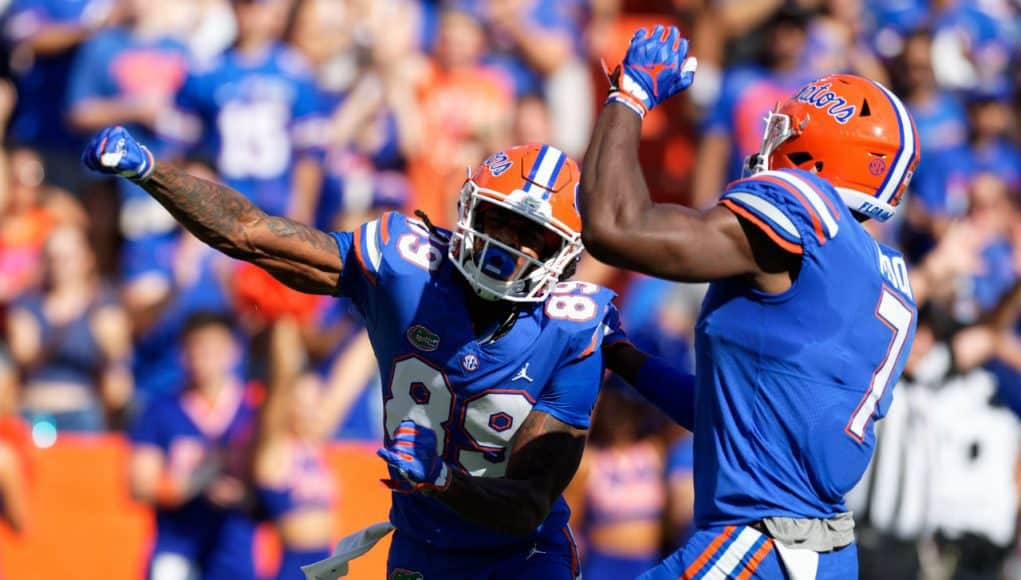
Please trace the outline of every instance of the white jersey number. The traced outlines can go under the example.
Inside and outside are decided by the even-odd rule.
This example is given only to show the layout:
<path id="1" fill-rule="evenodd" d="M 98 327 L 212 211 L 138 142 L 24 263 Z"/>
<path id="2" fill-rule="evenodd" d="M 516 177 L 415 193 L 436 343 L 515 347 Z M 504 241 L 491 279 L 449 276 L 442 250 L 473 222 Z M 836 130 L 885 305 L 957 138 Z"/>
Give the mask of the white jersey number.
<path id="1" fill-rule="evenodd" d="M 291 161 L 291 144 L 288 132 L 289 112 L 282 103 L 265 102 L 261 103 L 229 103 L 223 107 L 217 118 L 221 140 L 218 166 L 223 175 L 230 178 L 252 178 L 271 179 L 283 174 Z"/>
<path id="2" fill-rule="evenodd" d="M 559 282 L 555 287 L 547 301 L 545 309 L 547 316 L 554 319 L 568 320 L 576 322 L 583 322 L 593 319 L 598 313 L 597 305 L 588 295 L 598 292 L 598 286 L 590 283 L 577 281 Z"/>
<path id="3" fill-rule="evenodd" d="M 462 468 L 476 476 L 499 477 L 505 474 L 509 454 L 507 449 L 512 438 L 531 410 L 534 403 L 525 390 L 503 389 L 483 392 L 468 399 L 458 409 L 457 398 L 443 371 L 415 356 L 395 362 L 388 398 L 384 401 L 384 421 L 387 434 L 392 439 L 401 420 L 410 419 L 435 431 L 437 440 L 437 453 L 444 457 L 455 457 Z M 465 443 L 448 453 L 454 429 L 464 434 Z"/>
<path id="4" fill-rule="evenodd" d="M 868 389 L 852 415 L 845 429 L 846 432 L 860 442 L 864 440 L 867 426 L 874 415 L 878 403 L 890 386 L 894 369 L 906 343 L 913 317 L 913 310 L 888 288 L 884 286 L 879 303 L 876 309 L 876 315 L 882 323 L 890 329 L 893 334 L 884 357 L 874 372 Z"/>

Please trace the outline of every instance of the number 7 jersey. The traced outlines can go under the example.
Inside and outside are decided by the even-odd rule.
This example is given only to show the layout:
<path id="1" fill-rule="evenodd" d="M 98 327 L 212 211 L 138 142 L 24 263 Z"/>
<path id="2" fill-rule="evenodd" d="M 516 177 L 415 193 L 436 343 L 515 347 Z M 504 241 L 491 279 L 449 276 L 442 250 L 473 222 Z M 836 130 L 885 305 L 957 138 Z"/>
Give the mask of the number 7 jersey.
<path id="1" fill-rule="evenodd" d="M 802 257 L 800 272 L 790 288 L 779 295 L 759 292 L 742 279 L 725 279 L 710 284 L 696 328 L 695 486 L 696 494 L 695 519 L 698 527 L 746 523 L 768 517 L 827 518 L 846 511 L 843 495 L 862 477 L 874 447 L 873 422 L 884 416 L 892 400 L 892 390 L 904 366 L 914 336 L 916 310 L 901 254 L 876 242 L 856 220 L 831 185 L 818 176 L 799 170 L 768 171 L 729 185 L 720 202 L 779 246 Z"/>
<path id="2" fill-rule="evenodd" d="M 531 410 L 543 411 L 572 426 L 587 429 L 603 371 L 600 350 L 604 317 L 614 293 L 595 285 L 582 282 L 562 282 L 545 302 L 522 304 L 511 329 L 493 342 L 477 339 L 468 312 L 462 276 L 448 259 L 446 232 L 432 234 L 420 223 L 392 211 L 352 232 L 334 233 L 343 261 L 341 287 L 363 317 L 379 364 L 383 388 L 385 438 L 390 438 L 405 417 L 432 428 L 437 434 L 437 451 L 449 465 L 478 477 L 504 476 L 512 438 Z M 533 537 L 512 536 L 494 532 L 461 519 L 451 508 L 425 495 L 394 493 L 391 519 L 401 534 L 447 550 L 472 550 L 525 544 L 541 534 L 564 535 L 570 510 L 561 497 Z"/>

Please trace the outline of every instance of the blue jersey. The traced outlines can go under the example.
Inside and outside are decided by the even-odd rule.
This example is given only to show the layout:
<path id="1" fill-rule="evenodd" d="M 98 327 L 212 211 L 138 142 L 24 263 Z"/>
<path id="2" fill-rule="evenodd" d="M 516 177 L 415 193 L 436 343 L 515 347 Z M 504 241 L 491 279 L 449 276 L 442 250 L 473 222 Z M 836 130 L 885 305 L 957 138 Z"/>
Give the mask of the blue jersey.
<path id="1" fill-rule="evenodd" d="M 155 446 L 162 452 L 168 469 L 181 475 L 189 474 L 213 456 L 217 457 L 226 472 L 242 479 L 247 472 L 248 451 L 253 439 L 259 395 L 253 388 L 236 384 L 225 389 L 216 404 L 210 405 L 189 391 L 177 396 L 155 397 L 132 427 L 130 435 L 133 446 Z M 156 553 L 164 551 L 178 553 L 192 559 L 204 558 L 218 545 L 250 545 L 253 526 L 245 515 L 236 510 L 221 510 L 200 495 L 177 509 L 156 509 L 157 532 Z M 223 538 L 224 530 L 237 538 Z M 250 558 L 250 552 L 237 555 Z"/>
<path id="2" fill-rule="evenodd" d="M 58 147 L 68 151 L 80 149 L 76 137 L 65 122 L 64 107 L 69 75 L 78 46 L 74 46 L 64 51 L 49 55 L 32 55 L 15 71 L 14 78 L 19 97 L 10 128 L 11 136 L 21 144 L 37 147 Z M 10 45 L 16 45 L 31 39 L 50 26 L 80 27 L 84 29 L 93 21 L 110 10 L 114 3 L 107 0 L 14 0 L 3 18 L 5 40 Z"/>
<path id="3" fill-rule="evenodd" d="M 69 82 L 67 101 L 70 108 L 95 99 L 130 99 L 159 98 L 171 102 L 185 81 L 189 64 L 187 48 L 180 42 L 170 37 L 150 38 L 136 37 L 129 29 L 115 28 L 97 34 L 83 45 L 76 58 Z M 158 157 L 168 156 L 167 143 L 147 126 L 131 122 L 126 128 Z"/>
<path id="4" fill-rule="evenodd" d="M 711 283 L 696 328 L 695 458 L 696 524 L 699 528 L 755 521 L 765 517 L 828 518 L 845 511 L 844 495 L 862 476 L 874 447 L 873 422 L 884 416 L 891 402 L 893 386 L 901 373 L 913 339 L 917 313 L 901 254 L 876 242 L 855 219 L 832 186 L 819 177 L 800 170 L 769 171 L 731 184 L 720 202 L 757 227 L 779 245 L 801 256 L 801 269 L 790 289 L 777 295 L 759 292 L 737 277 Z"/>
<path id="5" fill-rule="evenodd" d="M 388 439 L 403 419 L 410 418 L 437 431 L 437 449 L 448 464 L 478 477 L 504 476 L 511 439 L 532 410 L 543 411 L 572 426 L 587 428 L 602 372 L 601 346 L 603 317 L 613 293 L 600 287 L 582 282 L 562 282 L 546 302 L 523 304 L 510 331 L 494 341 L 481 342 L 476 338 L 466 304 L 461 275 L 447 258 L 447 238 L 431 234 L 423 225 L 391 211 L 351 232 L 335 233 L 343 262 L 342 287 L 364 318 L 380 366 L 384 406 L 384 432 Z M 466 521 L 440 501 L 418 494 L 394 493 L 391 519 L 402 536 L 443 549 L 465 551 L 525 544 L 543 538 L 563 537 L 570 510 L 561 497 L 533 536 L 526 538 L 495 532 Z"/>
<path id="6" fill-rule="evenodd" d="M 243 194 L 269 214 L 286 215 L 290 206 L 291 170 L 296 156 L 305 153 L 310 145 L 301 126 L 316 117 L 319 110 L 318 95 L 311 72 L 304 60 L 295 51 L 278 44 L 259 57 L 249 58 L 235 51 L 229 51 L 212 63 L 201 68 L 188 77 L 177 98 L 179 108 L 201 118 L 204 131 L 200 149 L 216 160 L 216 168 L 225 183 Z"/>

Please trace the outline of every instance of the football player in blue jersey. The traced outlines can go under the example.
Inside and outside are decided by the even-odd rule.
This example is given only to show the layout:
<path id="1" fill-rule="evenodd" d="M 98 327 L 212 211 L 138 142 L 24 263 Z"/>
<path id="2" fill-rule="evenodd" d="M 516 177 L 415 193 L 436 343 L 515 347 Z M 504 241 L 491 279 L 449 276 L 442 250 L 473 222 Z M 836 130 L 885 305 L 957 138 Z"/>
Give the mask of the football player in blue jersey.
<path id="1" fill-rule="evenodd" d="M 649 109 L 691 85 L 697 65 L 676 27 L 637 31 L 620 66 L 610 75 L 611 90 L 587 151 L 579 196 L 586 249 L 603 262 L 675 281 L 710 281 L 696 329 L 696 376 L 680 377 L 652 358 L 632 376 L 639 388 L 694 434 L 695 531 L 689 542 L 642 578 L 854 578 L 857 574 L 852 518 L 842 499 L 866 469 L 874 444 L 873 422 L 886 413 L 913 339 L 916 310 L 903 259 L 897 252 L 876 242 L 860 223 L 870 218 L 882 221 L 892 217 L 919 158 L 916 126 L 900 100 L 880 84 L 850 75 L 830 75 L 805 86 L 769 114 L 760 152 L 750 160 L 751 176 L 729 184 L 716 207 L 703 211 L 651 202 L 637 154 L 642 119 Z"/>
<path id="2" fill-rule="evenodd" d="M 602 371 L 603 318 L 614 294 L 593 284 L 566 281 L 581 251 L 581 220 L 575 204 L 580 169 L 560 150 L 546 145 L 526 145 L 495 153 L 469 175 L 460 193 L 458 224 L 451 233 L 432 226 L 423 213 L 421 222 L 390 212 L 351 231 L 327 234 L 286 219 L 266 214 L 233 189 L 191 176 L 155 158 L 120 127 L 102 130 L 84 151 L 83 161 L 89 168 L 135 180 L 199 238 L 229 255 L 257 264 L 297 290 L 349 297 L 364 319 L 379 363 L 383 386 L 385 445 L 379 453 L 389 466 L 394 493 L 390 519 L 396 530 L 389 556 L 387 577 L 575 579 L 579 564 L 568 523 L 569 509 L 560 495 L 578 467 Z M 335 575 L 347 562 L 336 563 Z"/>

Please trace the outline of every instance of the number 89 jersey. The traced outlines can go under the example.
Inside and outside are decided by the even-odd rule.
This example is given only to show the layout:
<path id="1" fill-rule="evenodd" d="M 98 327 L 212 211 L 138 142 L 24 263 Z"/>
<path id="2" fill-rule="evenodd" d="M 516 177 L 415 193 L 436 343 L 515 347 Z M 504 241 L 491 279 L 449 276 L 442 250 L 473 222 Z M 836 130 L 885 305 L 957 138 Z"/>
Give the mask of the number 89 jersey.
<path id="1" fill-rule="evenodd" d="M 595 285 L 582 282 L 562 282 L 544 303 L 521 303 L 516 322 L 506 334 L 493 341 L 481 342 L 475 336 L 467 308 L 461 275 L 447 257 L 446 231 L 434 236 L 420 223 L 392 211 L 352 232 L 334 233 L 344 263 L 340 286 L 363 316 L 380 366 L 386 438 L 390 437 L 405 417 L 432 428 L 437 434 L 437 450 L 448 464 L 476 476 L 499 477 L 505 474 L 511 439 L 532 410 L 543 411 L 574 427 L 587 428 L 603 370 L 600 350 L 603 319 L 614 293 Z M 461 550 L 517 545 L 535 539 L 496 533 L 463 520 L 448 507 L 427 496 L 394 493 L 391 520 L 402 534 L 444 549 Z M 536 534 L 563 535 L 570 511 L 561 497 Z"/>

